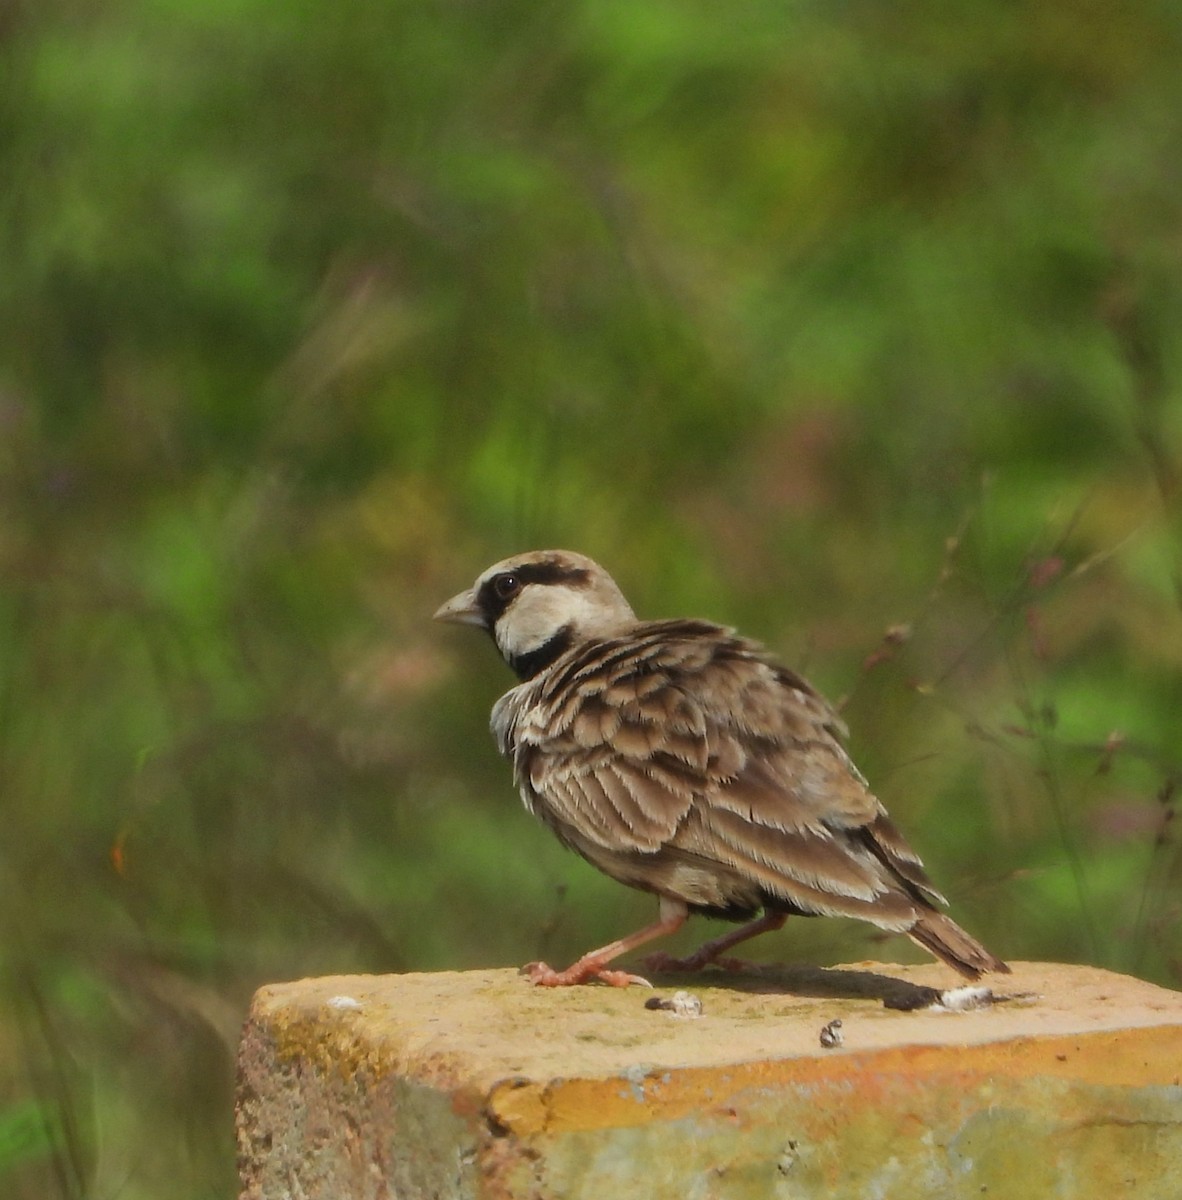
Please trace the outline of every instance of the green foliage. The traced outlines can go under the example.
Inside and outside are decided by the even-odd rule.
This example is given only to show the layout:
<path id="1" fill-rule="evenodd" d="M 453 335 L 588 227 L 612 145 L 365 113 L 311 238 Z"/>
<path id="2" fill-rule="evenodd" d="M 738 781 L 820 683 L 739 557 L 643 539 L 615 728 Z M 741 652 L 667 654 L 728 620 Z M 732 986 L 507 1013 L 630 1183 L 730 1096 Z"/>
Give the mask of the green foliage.
<path id="1" fill-rule="evenodd" d="M 45 1157 L 49 1154 L 54 1144 L 51 1122 L 42 1106 L 34 1101 L 25 1101 L 11 1106 L 0 1113 L 0 1179 L 23 1163 Z"/>
<path id="2" fill-rule="evenodd" d="M 1170 4 L 814 4 L 515 0 L 495 5 L 235 0 L 18 0 L 0 8 L 0 1017 L 0 1172 L 6 1196 L 232 1196 L 230 1099 L 236 1034 L 252 989 L 266 980 L 319 972 L 436 969 L 568 957 L 649 918 L 650 906 L 566 855 L 523 814 L 483 727 L 507 678 L 490 647 L 427 624 L 431 610 L 495 557 L 561 543 L 604 560 L 645 615 L 713 615 L 764 639 L 846 705 L 857 757 L 970 928 L 1006 957 L 1072 957 L 1180 984 L 1177 712 L 1182 701 L 1182 293 L 1176 169 L 1182 158 L 1182 25 Z M 800 921 L 756 952 L 828 960 L 912 952 L 857 925 Z"/>

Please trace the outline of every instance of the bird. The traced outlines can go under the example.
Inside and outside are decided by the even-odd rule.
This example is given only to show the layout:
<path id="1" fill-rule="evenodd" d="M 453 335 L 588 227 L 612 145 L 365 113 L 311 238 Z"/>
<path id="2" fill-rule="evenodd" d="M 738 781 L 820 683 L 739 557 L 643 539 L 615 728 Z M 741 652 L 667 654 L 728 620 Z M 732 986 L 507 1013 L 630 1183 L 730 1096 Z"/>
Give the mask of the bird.
<path id="1" fill-rule="evenodd" d="M 625 937 L 590 951 L 562 971 L 537 961 L 520 968 L 535 985 L 557 987 L 597 981 L 622 988 L 649 980 L 610 965 L 626 954 L 678 930 L 692 913 L 742 923 L 681 960 L 659 953 L 644 960 L 653 970 L 700 970 L 752 936 L 780 929 L 789 916 L 851 916 L 910 938 L 967 979 L 1011 969 L 942 912 L 946 902 L 844 748 L 845 723 L 802 675 L 780 664 L 761 644 L 719 624 L 697 619 L 639 620 L 612 576 L 591 558 L 568 550 L 524 552 L 496 563 L 436 611 L 433 619 L 486 630 L 519 681 L 494 704 L 490 725 L 526 808 L 563 843 L 609 877 L 658 897 L 658 920 Z"/>

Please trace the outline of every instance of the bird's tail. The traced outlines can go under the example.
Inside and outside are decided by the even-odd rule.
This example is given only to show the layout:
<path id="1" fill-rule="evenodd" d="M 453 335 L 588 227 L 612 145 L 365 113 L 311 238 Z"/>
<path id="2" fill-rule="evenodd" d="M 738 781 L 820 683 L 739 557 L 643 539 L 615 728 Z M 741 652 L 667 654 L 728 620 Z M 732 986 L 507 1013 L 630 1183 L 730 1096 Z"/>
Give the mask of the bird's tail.
<path id="1" fill-rule="evenodd" d="M 947 916 L 936 912 L 926 912 L 907 933 L 915 942 L 965 977 L 974 980 L 987 972 L 1011 973 L 1009 966 L 991 953 Z"/>

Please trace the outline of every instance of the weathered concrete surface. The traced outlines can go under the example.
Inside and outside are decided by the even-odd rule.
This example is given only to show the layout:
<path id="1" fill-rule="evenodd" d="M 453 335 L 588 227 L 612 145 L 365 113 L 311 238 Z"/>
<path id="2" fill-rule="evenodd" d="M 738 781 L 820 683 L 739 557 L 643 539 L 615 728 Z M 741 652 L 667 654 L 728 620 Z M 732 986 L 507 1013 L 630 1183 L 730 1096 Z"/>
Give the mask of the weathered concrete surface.
<path id="1" fill-rule="evenodd" d="M 679 982 L 702 999 L 704 1016 L 689 1020 L 646 1008 L 647 989 L 536 989 L 511 971 L 319 979 L 266 987 L 256 995 L 241 1046 L 238 1121 L 243 1200 L 475 1200 L 581 1198 L 848 1200 L 1013 1200 L 1182 1197 L 1182 995 L 1093 968 L 1016 963 L 1013 977 L 990 980 L 1002 1004 L 966 1013 L 888 1010 L 923 985 L 946 987 L 954 982 L 942 967 L 863 966 L 830 970 L 784 968 L 750 976 L 703 975 Z M 819 1030 L 835 1017 L 842 1020 L 843 1047 L 823 1050 Z"/>

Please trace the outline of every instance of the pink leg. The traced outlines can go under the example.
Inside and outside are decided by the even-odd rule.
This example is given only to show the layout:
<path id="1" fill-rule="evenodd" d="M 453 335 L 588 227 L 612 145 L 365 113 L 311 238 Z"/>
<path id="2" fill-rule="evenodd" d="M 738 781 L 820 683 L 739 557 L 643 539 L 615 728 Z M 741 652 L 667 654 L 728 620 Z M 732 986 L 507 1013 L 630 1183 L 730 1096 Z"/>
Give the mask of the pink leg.
<path id="1" fill-rule="evenodd" d="M 763 916 L 705 943 L 694 953 L 684 959 L 677 959 L 660 952 L 648 956 L 644 961 L 647 969 L 659 972 L 692 972 L 718 960 L 722 953 L 738 944 L 763 933 L 780 929 L 786 921 L 788 915 L 780 913 L 765 913 Z M 728 967 L 739 966 L 737 959 L 718 963 Z"/>
<path id="2" fill-rule="evenodd" d="M 607 964 L 624 954 L 652 940 L 674 933 L 687 920 L 688 910 L 682 902 L 661 896 L 660 901 L 659 920 L 629 936 L 587 953 L 564 971 L 556 971 L 543 962 L 528 963 L 520 969 L 535 985 L 551 987 L 570 986 L 596 979 L 613 986 L 624 987 L 634 983 L 644 986 L 652 986 L 645 978 L 622 971 L 607 969 Z"/>

